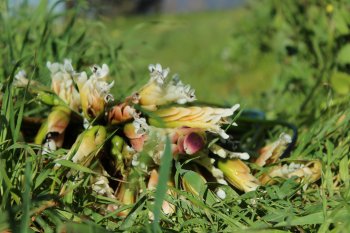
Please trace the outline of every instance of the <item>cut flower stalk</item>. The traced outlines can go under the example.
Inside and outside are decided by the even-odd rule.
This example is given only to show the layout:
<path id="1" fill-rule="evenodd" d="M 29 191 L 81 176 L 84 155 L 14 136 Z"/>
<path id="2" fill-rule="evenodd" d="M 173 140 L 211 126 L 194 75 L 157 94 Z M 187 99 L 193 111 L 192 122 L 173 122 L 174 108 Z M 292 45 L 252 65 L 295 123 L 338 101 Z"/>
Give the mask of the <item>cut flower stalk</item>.
<path id="1" fill-rule="evenodd" d="M 316 160 L 308 161 L 299 160 L 295 160 L 282 165 L 280 164 L 275 166 L 271 168 L 260 177 L 259 178 L 262 184 L 273 184 L 277 182 L 276 178 L 280 178 L 284 179 L 293 178 L 293 177 L 297 178 L 297 181 L 304 184 L 314 183 L 321 178 L 322 165 L 320 161 Z"/>

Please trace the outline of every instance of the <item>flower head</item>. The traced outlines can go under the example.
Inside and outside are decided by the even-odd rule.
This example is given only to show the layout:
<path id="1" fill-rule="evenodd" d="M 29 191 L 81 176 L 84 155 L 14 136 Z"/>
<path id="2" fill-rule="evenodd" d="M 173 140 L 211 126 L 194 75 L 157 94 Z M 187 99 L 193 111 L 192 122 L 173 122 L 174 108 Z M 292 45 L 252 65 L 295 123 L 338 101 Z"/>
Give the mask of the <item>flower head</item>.
<path id="1" fill-rule="evenodd" d="M 136 198 L 136 194 L 135 190 L 131 187 L 130 188 L 130 184 L 123 182 L 122 181 L 117 191 L 116 197 L 121 203 L 125 205 L 129 205 L 135 203 Z M 118 216 L 126 216 L 130 211 L 130 209 L 126 209 L 118 213 Z"/>
<path id="2" fill-rule="evenodd" d="M 147 124 L 146 119 L 141 117 L 142 118 L 137 117 L 139 118 L 135 118 L 135 119 L 132 124 L 133 124 L 135 131 L 135 133 L 139 135 L 143 135 L 147 133 L 149 130 L 149 125 Z"/>
<path id="3" fill-rule="evenodd" d="M 164 98 L 170 102 L 174 102 L 178 104 L 184 104 L 188 102 L 192 102 L 196 99 L 195 94 L 195 90 L 191 88 L 191 86 L 187 84 L 185 86 L 176 74 L 171 80 L 167 86 Z"/>
<path id="4" fill-rule="evenodd" d="M 219 126 L 224 123 L 229 123 L 228 117 L 233 115 L 235 111 L 239 108 L 238 103 L 231 108 L 223 108 L 201 107 L 172 107 L 158 110 L 154 112 L 155 115 L 161 119 L 161 120 L 150 118 L 149 123 L 154 126 L 163 127 L 174 128 L 186 126 L 188 127 L 199 128 L 218 134 L 223 138 L 226 139 L 230 136 Z"/>
<path id="5" fill-rule="evenodd" d="M 185 104 L 185 103 L 194 101 L 196 98 L 193 89 L 188 85 L 184 85 L 180 80 L 178 76 L 174 76 L 169 80 L 167 76 L 169 72 L 169 68 L 163 70 L 161 64 L 155 65 L 149 65 L 150 75 L 150 79 L 148 83 L 144 86 L 141 89 L 138 93 L 139 103 L 144 107 L 150 109 L 155 109 L 159 106 L 171 103 Z"/>
<path id="6" fill-rule="evenodd" d="M 202 166 L 204 168 L 209 172 L 211 173 L 218 183 L 226 185 L 228 184 L 224 178 L 224 173 L 214 165 L 215 161 L 216 160 L 207 156 L 201 156 L 201 157 L 195 160 L 195 162 Z"/>
<path id="7" fill-rule="evenodd" d="M 85 72 L 80 73 L 77 79 L 77 82 L 80 94 L 82 108 L 84 115 L 89 121 L 102 116 L 104 112 L 105 104 L 113 99 L 113 97 L 110 93 L 110 90 L 114 84 L 114 81 L 107 83 L 106 81 L 109 71 L 107 64 L 103 64 L 102 67 L 96 66 L 92 66 L 92 74 L 88 80 L 87 75 Z"/>
<path id="8" fill-rule="evenodd" d="M 72 66 L 71 60 L 65 59 L 63 64 L 47 62 L 47 66 L 51 73 L 51 77 L 52 81 L 51 86 L 52 90 L 68 105 L 75 111 L 78 111 L 80 107 L 80 96 L 74 84 L 73 78 L 76 74 Z"/>

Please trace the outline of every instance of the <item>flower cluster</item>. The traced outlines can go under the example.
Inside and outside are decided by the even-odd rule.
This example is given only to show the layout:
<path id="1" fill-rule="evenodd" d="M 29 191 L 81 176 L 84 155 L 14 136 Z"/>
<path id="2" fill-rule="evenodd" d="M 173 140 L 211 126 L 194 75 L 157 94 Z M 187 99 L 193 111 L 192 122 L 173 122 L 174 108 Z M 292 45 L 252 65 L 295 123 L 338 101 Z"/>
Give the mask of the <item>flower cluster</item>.
<path id="1" fill-rule="evenodd" d="M 80 100 L 80 96 L 78 91 L 74 85 L 74 81 L 73 78 L 76 74 L 73 68 L 70 60 L 65 59 L 63 64 L 47 62 L 47 67 L 51 73 L 51 88 L 55 94 L 59 96 L 73 111 L 78 111 L 81 106 Z"/>
<path id="2" fill-rule="evenodd" d="M 90 78 L 86 72 L 75 72 L 70 60 L 64 60 L 64 64 L 47 62 L 47 66 L 51 73 L 51 92 L 36 89 L 31 91 L 44 103 L 52 105 L 52 109 L 34 141 L 43 146 L 42 152 L 50 156 L 51 152 L 63 147 L 69 148 L 68 153 L 53 157 L 55 165 L 53 169 L 60 170 L 63 159 L 87 167 L 92 167 L 95 173 L 90 180 L 91 188 L 97 194 L 116 199 L 125 204 L 133 204 L 144 186 L 151 190 L 157 186 L 159 168 L 167 146 L 171 147 L 173 162 L 182 164 L 183 168 L 179 171 L 181 178 L 181 188 L 196 195 L 202 192 L 202 188 L 208 188 L 207 180 L 214 181 L 218 184 L 211 200 L 225 199 L 226 194 L 222 186 L 230 185 L 244 192 L 255 191 L 260 185 L 271 184 L 283 178 L 298 177 L 299 182 L 312 183 L 320 178 L 320 163 L 316 161 L 295 161 L 289 165 L 278 163 L 280 156 L 291 141 L 290 135 L 282 134 L 277 141 L 261 149 L 258 157 L 253 158 L 245 151 L 235 151 L 227 146 L 233 138 L 227 130 L 238 125 L 232 120 L 240 105 L 236 104 L 228 108 L 188 105 L 186 104 L 196 100 L 194 90 L 188 85 L 183 84 L 177 75 L 168 79 L 169 69 L 163 69 L 160 64 L 149 66 L 150 78 L 146 84 L 124 100 L 115 100 L 110 92 L 115 82 L 109 82 L 109 67 L 105 64 L 92 66 Z M 66 173 L 65 178 L 76 184 L 82 176 L 80 172 L 72 170 Z M 268 167 L 263 174 L 255 177 L 256 170 L 251 170 L 245 161 L 249 160 L 258 167 Z M 22 70 L 16 77 L 16 85 L 24 87 L 29 84 Z M 65 137 L 70 127 L 79 134 L 71 145 L 66 141 L 75 136 Z M 176 208 L 166 201 L 162 204 L 164 213 L 171 214 Z M 110 177 L 120 180 L 119 184 L 109 184 Z M 119 207 L 113 204 L 106 209 L 113 210 Z M 170 177 L 169 186 L 174 186 L 174 181 Z M 119 215 L 125 215 L 128 211 L 122 211 Z M 169 189 L 168 195 L 174 195 Z"/>

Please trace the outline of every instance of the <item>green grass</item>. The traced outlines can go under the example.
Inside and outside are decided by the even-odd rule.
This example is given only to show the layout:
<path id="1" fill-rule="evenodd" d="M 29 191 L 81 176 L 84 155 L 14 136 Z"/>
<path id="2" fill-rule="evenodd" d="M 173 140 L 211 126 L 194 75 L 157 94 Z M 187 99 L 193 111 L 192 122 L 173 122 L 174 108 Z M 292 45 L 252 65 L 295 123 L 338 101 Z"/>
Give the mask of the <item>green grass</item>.
<path id="1" fill-rule="evenodd" d="M 82 19 L 74 9 L 61 16 L 48 12 L 46 1 L 42 1 L 38 8 L 31 10 L 19 9 L 15 18 L 7 11 L 6 1 L 0 3 L 0 82 L 2 86 L 0 124 L 0 232 L 10 229 L 14 232 L 120 232 L 124 231 L 137 232 L 153 231 L 174 232 L 322 232 L 350 232 L 350 202 L 349 146 L 350 140 L 349 128 L 350 116 L 348 85 L 350 59 L 342 49 L 349 45 L 346 39 L 350 34 L 350 19 L 345 17 L 350 5 L 344 1 L 333 3 L 334 13 L 326 13 L 327 1 L 311 1 L 310 6 L 304 8 L 303 1 L 287 1 L 283 2 L 265 0 L 260 3 L 256 2 L 248 9 L 178 15 L 169 15 L 93 20 Z M 293 179 L 259 188 L 256 192 L 242 193 L 225 186 L 227 198 L 214 203 L 209 192 L 201 192 L 196 196 L 179 189 L 180 178 L 188 168 L 177 162 L 174 177 L 175 185 L 172 191 L 182 198 L 165 195 L 166 179 L 161 179 L 161 187 L 155 192 L 145 190 L 134 205 L 126 205 L 112 213 L 100 214 L 107 204 L 120 204 L 115 200 L 92 193 L 88 184 L 93 170 L 65 161 L 62 165 L 65 169 L 74 168 L 84 172 L 84 178 L 80 184 L 65 183 L 52 168 L 54 164 L 48 155 L 39 155 L 39 146 L 25 142 L 21 132 L 22 116 L 46 116 L 49 108 L 37 104 L 32 93 L 14 88 L 12 83 L 15 73 L 21 68 L 25 69 L 33 80 L 49 83 L 49 74 L 46 68 L 46 61 L 62 61 L 63 58 L 72 58 L 75 67 L 80 70 L 94 64 L 107 63 L 116 82 L 114 93 L 117 98 L 129 94 L 147 80 L 147 65 L 159 62 L 181 76 L 182 80 L 196 89 L 198 99 L 207 102 L 232 105 L 238 102 L 249 108 L 263 109 L 270 120 L 290 121 L 298 127 L 299 139 L 289 159 L 319 159 L 322 163 L 322 179 L 306 188 Z M 269 141 L 277 137 L 284 128 L 252 125 L 246 128 L 254 136 L 260 136 L 259 130 L 263 130 L 264 138 Z M 165 216 L 159 211 L 164 195 L 166 200 L 175 205 L 178 210 L 171 216 Z M 160 170 L 162 177 L 168 176 L 169 156 L 164 156 L 164 165 Z M 161 220 L 150 225 L 149 210 L 154 210 L 155 218 Z M 131 211 L 125 219 L 116 215 L 127 208 Z M 286 52 L 286 45 L 298 51 L 294 54 Z M 67 187 L 63 196 L 60 187 Z"/>
<path id="2" fill-rule="evenodd" d="M 137 80 L 145 80 L 145 68 L 150 64 L 160 63 L 165 67 L 170 67 L 173 73 L 177 73 L 195 89 L 199 100 L 215 103 L 232 102 L 231 99 L 238 95 L 251 96 L 271 86 L 271 79 L 277 68 L 271 55 L 264 56 L 261 63 L 252 66 L 245 70 L 237 64 L 233 64 L 231 57 L 241 56 L 232 52 L 231 45 L 235 28 L 241 21 L 245 12 L 243 9 L 226 11 L 175 15 L 167 15 L 140 17 L 108 19 L 106 23 L 113 38 L 122 43 L 123 49 L 120 56 L 128 62 Z"/>

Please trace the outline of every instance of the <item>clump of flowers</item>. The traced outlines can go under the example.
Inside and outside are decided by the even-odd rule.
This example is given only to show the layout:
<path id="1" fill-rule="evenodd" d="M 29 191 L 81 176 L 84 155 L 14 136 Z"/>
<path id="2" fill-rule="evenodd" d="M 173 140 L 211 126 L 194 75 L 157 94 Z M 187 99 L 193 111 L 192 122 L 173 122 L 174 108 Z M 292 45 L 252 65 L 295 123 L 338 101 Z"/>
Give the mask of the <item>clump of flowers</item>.
<path id="1" fill-rule="evenodd" d="M 289 164 L 279 162 L 280 157 L 291 141 L 289 134 L 282 134 L 277 141 L 262 148 L 258 157 L 253 158 L 250 154 L 242 150 L 236 151 L 228 146 L 234 139 L 229 130 L 237 125 L 233 120 L 239 109 L 239 103 L 227 108 L 194 105 L 196 98 L 194 89 L 182 83 L 178 76 L 168 77 L 170 70 L 158 64 L 149 66 L 150 78 L 145 85 L 123 100 L 115 100 L 111 92 L 114 82 L 109 74 L 109 69 L 106 64 L 93 66 L 90 73 L 74 71 L 70 60 L 64 60 L 64 64 L 47 62 L 47 66 L 51 73 L 51 92 L 34 84 L 30 89 L 40 101 L 52 107 L 47 119 L 42 125 L 34 141 L 42 146 L 41 153 L 51 156 L 54 167 L 65 180 L 77 185 L 84 176 L 82 171 L 71 169 L 64 171 L 63 161 L 67 160 L 93 170 L 90 182 L 91 190 L 100 195 L 116 199 L 122 204 L 133 204 L 146 187 L 151 190 L 156 188 L 159 177 L 158 170 L 163 156 L 170 156 L 165 153 L 165 147 L 170 146 L 173 163 L 181 164 L 182 168 L 179 172 L 181 180 L 180 188 L 198 196 L 202 188 L 212 188 L 216 194 L 212 196 L 212 201 L 224 199 L 226 195 L 222 187 L 228 185 L 244 192 L 254 191 L 262 185 L 275 183 L 282 179 L 297 177 L 298 182 L 311 183 L 317 181 L 321 175 L 321 166 L 319 161 L 294 161 Z M 29 81 L 21 70 L 15 78 L 16 85 L 20 87 L 28 86 Z M 169 202 L 163 201 L 163 213 L 170 214 L 175 211 L 175 206 Z M 63 147 L 68 148 L 68 153 L 52 153 Z M 264 171 L 257 176 L 256 167 L 268 167 Z M 106 210 L 111 211 L 117 209 L 119 205 L 109 205 Z M 68 132 L 71 128 L 80 133 L 76 136 Z M 168 184 L 174 187 L 174 179 L 170 176 Z M 255 171 L 249 167 L 250 162 L 255 164 Z M 218 184 L 209 187 L 207 181 Z M 119 212 L 119 215 L 126 215 L 128 211 Z M 167 194 L 175 196 L 169 189 Z M 62 186 L 63 193 L 67 185 Z"/>

